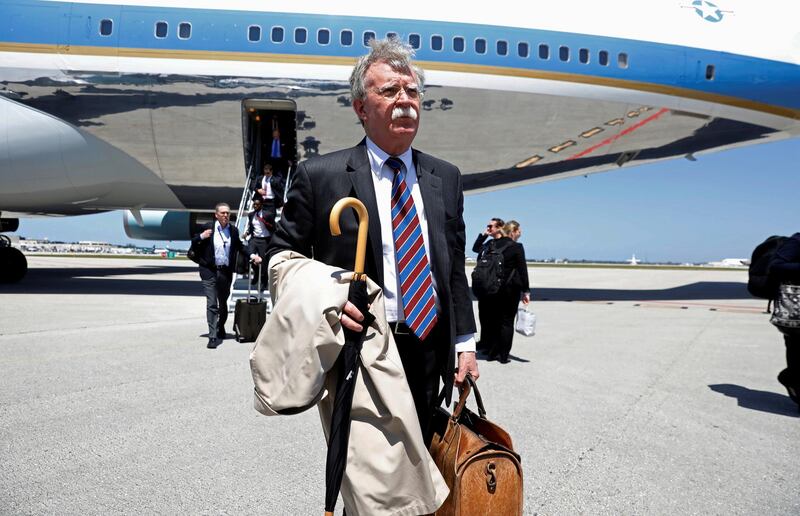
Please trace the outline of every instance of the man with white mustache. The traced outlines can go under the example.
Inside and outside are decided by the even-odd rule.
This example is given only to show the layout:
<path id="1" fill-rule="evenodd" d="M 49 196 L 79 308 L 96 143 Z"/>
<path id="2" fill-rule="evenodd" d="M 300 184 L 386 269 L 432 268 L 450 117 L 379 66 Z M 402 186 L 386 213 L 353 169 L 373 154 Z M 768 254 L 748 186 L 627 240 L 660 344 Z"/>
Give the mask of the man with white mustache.
<path id="1" fill-rule="evenodd" d="M 386 320 L 390 323 L 414 400 L 423 434 L 429 439 L 428 422 L 437 403 L 440 376 L 444 382 L 446 398 L 449 404 L 454 383 L 459 386 L 468 372 L 476 380 L 479 374 L 475 353 L 475 322 L 465 270 L 465 231 L 461 174 L 455 166 L 410 147 L 418 131 L 424 73 L 412 63 L 413 50 L 396 38 L 370 42 L 370 54 L 360 57 L 350 77 L 352 106 L 367 136 L 354 147 L 311 159 L 298 166 L 268 252 L 270 257 L 283 250 L 293 250 L 324 263 L 350 270 L 354 264 L 357 221 L 351 210 L 346 210 L 341 217 L 342 235 L 334 239 L 329 232 L 328 219 L 333 203 L 346 196 L 356 197 L 366 205 L 370 217 L 365 273 L 385 291 Z M 340 319 L 343 326 L 360 332 L 363 315 L 349 302 L 342 309 Z"/>

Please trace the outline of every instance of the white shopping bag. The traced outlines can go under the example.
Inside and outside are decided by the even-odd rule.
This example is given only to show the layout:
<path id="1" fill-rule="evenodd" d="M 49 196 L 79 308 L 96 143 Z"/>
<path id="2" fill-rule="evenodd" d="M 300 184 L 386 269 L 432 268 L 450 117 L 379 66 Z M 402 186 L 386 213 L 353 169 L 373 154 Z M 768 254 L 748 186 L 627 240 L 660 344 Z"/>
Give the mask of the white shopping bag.
<path id="1" fill-rule="evenodd" d="M 536 320 L 536 316 L 534 313 L 527 311 L 527 307 L 519 307 L 517 314 L 517 319 L 515 325 L 515 331 L 520 334 L 526 336 L 532 336 L 535 334 Z"/>

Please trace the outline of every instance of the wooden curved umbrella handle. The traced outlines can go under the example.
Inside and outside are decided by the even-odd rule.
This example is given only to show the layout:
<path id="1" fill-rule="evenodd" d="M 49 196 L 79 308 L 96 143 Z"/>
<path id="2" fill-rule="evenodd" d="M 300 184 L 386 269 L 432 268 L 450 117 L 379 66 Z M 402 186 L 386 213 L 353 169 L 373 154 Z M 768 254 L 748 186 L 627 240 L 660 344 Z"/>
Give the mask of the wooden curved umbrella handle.
<path id="1" fill-rule="evenodd" d="M 339 222 L 342 210 L 347 207 L 352 207 L 356 212 L 359 220 L 357 242 L 356 255 L 354 267 L 354 280 L 361 280 L 365 278 L 364 269 L 369 217 L 365 205 L 357 199 L 352 197 L 345 197 L 336 202 L 331 211 L 329 221 L 330 231 L 332 235 L 337 236 L 341 234 Z"/>

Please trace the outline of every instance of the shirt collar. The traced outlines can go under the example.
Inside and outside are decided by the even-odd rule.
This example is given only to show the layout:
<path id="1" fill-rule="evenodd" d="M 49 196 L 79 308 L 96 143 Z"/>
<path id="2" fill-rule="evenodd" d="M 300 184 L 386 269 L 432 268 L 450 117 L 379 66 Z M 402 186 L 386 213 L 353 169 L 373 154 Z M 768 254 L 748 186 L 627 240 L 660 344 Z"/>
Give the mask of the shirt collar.
<path id="1" fill-rule="evenodd" d="M 229 231 L 230 223 L 224 228 L 223 229 L 219 221 L 218 220 L 214 223 L 215 225 L 214 230 L 220 232 L 220 233 Z"/>
<path id="2" fill-rule="evenodd" d="M 380 179 L 385 161 L 391 156 L 381 149 L 368 137 L 366 137 L 366 142 L 367 152 L 370 162 L 372 172 Z M 412 150 L 410 147 L 403 153 L 396 157 L 400 159 L 405 166 L 407 172 L 413 170 L 413 155 Z"/>

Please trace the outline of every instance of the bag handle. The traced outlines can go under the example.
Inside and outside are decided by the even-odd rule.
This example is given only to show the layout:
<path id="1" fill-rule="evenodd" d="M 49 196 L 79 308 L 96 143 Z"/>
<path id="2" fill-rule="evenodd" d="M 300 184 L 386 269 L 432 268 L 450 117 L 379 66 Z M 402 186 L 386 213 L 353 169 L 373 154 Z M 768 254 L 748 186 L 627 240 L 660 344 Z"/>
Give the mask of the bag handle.
<path id="1" fill-rule="evenodd" d="M 466 376 L 466 382 L 460 389 L 460 395 L 458 403 L 455 408 L 451 417 L 456 422 L 459 418 L 471 391 L 474 391 L 479 414 L 480 418 L 485 418 L 486 413 L 479 390 L 475 381 L 469 373 Z"/>

